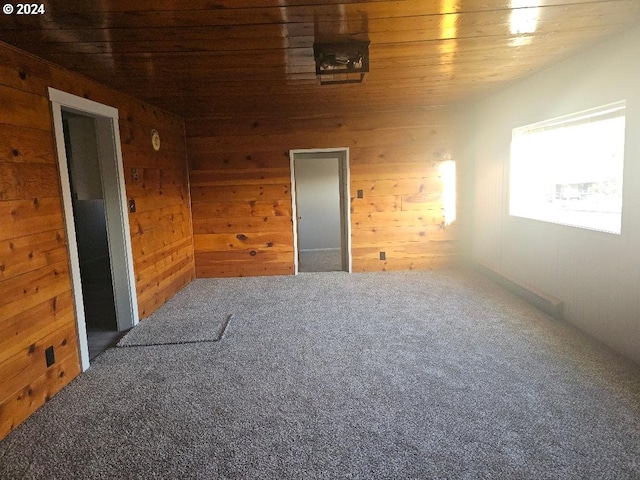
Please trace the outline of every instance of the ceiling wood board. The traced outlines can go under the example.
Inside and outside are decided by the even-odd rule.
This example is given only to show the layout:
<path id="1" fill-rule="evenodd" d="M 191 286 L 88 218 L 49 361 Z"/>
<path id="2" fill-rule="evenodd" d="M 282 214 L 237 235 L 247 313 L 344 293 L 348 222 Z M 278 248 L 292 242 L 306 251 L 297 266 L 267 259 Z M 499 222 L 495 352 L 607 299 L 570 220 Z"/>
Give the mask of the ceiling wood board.
<path id="1" fill-rule="evenodd" d="M 154 3 L 144 0 L 105 0 L 97 2 L 50 0 L 45 15 L 3 15 L 0 26 L 0 40 L 185 117 L 213 117 L 217 115 L 262 116 L 276 110 L 282 115 L 324 115 L 327 109 L 339 115 L 347 111 L 362 112 L 420 109 L 455 103 L 489 93 L 552 64 L 608 36 L 640 23 L 640 2 L 636 0 L 375 0 L 371 1 L 325 0 L 167 0 Z M 320 86 L 315 74 L 313 42 L 339 39 L 370 40 L 370 70 L 362 85 Z M 523 17 L 530 32 L 512 33 L 514 18 Z"/>

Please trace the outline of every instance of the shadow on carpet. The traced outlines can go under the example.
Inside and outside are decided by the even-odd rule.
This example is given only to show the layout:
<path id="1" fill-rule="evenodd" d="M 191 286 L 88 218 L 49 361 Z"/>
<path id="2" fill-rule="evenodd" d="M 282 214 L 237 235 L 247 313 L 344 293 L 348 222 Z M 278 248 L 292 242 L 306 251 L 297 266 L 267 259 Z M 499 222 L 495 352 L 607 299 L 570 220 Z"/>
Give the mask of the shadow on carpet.
<path id="1" fill-rule="evenodd" d="M 116 347 L 131 347 L 173 345 L 212 342 L 221 341 L 233 315 L 228 313 L 225 308 L 220 305 L 194 301 L 193 286 L 188 286 L 150 316 L 131 330 L 117 343 Z"/>
<path id="2" fill-rule="evenodd" d="M 143 322 L 134 328 L 117 343 L 116 347 L 128 347 L 174 345 L 195 343 L 216 342 L 222 340 L 227 327 L 233 315 L 229 314 L 222 318 L 205 316 L 196 315 L 179 318 L 166 318 Z"/>

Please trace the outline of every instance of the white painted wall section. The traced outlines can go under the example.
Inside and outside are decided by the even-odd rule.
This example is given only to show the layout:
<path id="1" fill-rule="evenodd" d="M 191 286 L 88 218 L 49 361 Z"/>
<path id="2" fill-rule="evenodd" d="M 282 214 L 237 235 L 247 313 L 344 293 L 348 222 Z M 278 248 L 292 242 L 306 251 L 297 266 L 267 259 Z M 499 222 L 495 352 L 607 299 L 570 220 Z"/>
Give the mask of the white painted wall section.
<path id="1" fill-rule="evenodd" d="M 474 216 L 471 239 L 471 254 L 475 260 L 556 297 L 564 302 L 566 320 L 640 363 L 640 28 L 635 28 L 522 81 L 476 105 L 474 145 L 469 151 L 475 151 Z M 508 172 L 512 128 L 615 102 L 627 100 L 623 206 L 621 236 L 508 216 Z"/>

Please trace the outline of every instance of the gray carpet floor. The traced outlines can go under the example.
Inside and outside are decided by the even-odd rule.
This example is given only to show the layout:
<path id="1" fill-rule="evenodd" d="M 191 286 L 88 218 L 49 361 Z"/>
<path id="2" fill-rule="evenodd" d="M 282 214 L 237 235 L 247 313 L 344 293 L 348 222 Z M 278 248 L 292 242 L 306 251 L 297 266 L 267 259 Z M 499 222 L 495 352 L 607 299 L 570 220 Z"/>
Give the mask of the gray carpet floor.
<path id="1" fill-rule="evenodd" d="M 640 368 L 562 323 L 551 319 L 477 274 L 464 271 L 365 274 L 319 273 L 285 277 L 195 280 L 183 294 L 181 301 L 210 302 L 211 311 L 234 314 L 222 341 L 110 349 L 98 357 L 90 368 L 0 443 L 0 479 L 188 478 L 313 479 L 321 478 L 384 479 L 640 479 Z M 185 321 L 181 311 L 175 322 Z"/>
<path id="2" fill-rule="evenodd" d="M 147 346 L 204 342 L 214 342 L 220 340 L 230 320 L 232 305 L 227 305 L 223 302 L 211 301 L 216 292 L 203 290 L 198 282 L 192 282 L 175 295 L 162 307 L 130 331 L 117 343 L 117 347 Z"/>
<path id="3" fill-rule="evenodd" d="M 323 272 L 342 271 L 342 251 L 338 249 L 336 250 L 319 250 L 299 251 L 299 264 L 298 268 L 299 272 Z"/>

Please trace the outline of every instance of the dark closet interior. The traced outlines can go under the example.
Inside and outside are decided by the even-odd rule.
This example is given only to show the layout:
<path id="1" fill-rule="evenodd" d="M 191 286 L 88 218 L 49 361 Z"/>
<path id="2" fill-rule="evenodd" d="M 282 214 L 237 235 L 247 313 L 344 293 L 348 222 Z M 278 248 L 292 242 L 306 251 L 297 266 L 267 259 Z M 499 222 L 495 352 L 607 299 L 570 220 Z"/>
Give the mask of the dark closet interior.
<path id="1" fill-rule="evenodd" d="M 118 338 L 116 314 L 106 222 L 105 205 L 102 189 L 95 122 L 93 118 L 67 112 L 63 112 L 63 122 L 70 181 L 83 296 L 90 359 L 94 358 L 115 342 Z"/>

